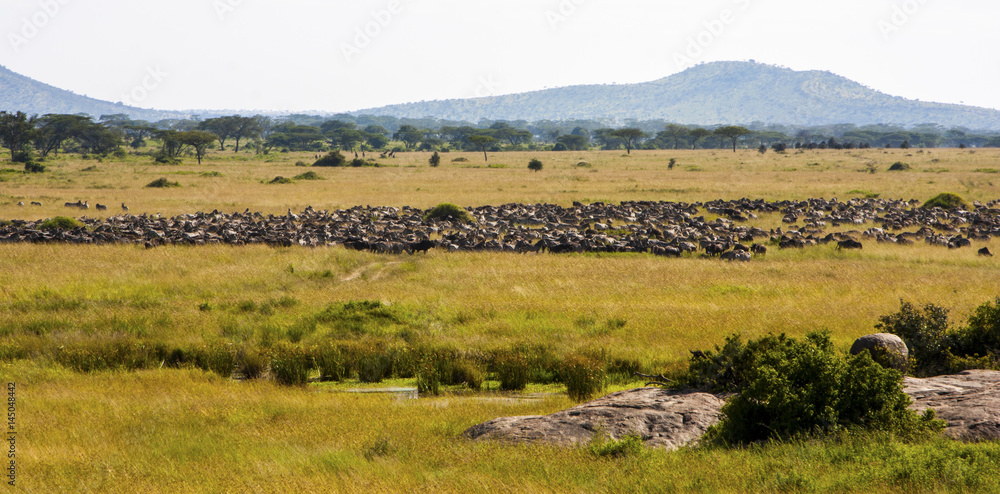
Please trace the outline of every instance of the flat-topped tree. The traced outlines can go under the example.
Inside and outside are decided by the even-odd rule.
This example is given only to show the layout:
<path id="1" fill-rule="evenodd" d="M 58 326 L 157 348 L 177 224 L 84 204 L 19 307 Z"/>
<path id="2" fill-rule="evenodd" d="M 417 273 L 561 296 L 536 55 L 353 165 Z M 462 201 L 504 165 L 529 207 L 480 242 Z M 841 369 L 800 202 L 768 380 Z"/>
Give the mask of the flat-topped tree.
<path id="1" fill-rule="evenodd" d="M 648 136 L 647 134 L 640 129 L 636 128 L 622 128 L 610 132 L 609 135 L 621 139 L 626 148 L 628 154 L 630 154 L 631 149 L 633 149 L 637 143 Z"/>
<path id="2" fill-rule="evenodd" d="M 0 111 L 0 144 L 6 147 L 10 150 L 11 158 L 13 161 L 15 153 L 19 151 L 31 141 L 35 132 L 33 119 L 29 119 L 27 115 L 23 112 L 9 113 L 5 111 Z"/>
<path id="3" fill-rule="evenodd" d="M 494 137 L 483 135 L 472 135 L 467 138 L 467 141 L 480 148 L 484 154 L 484 159 L 488 162 L 487 148 L 491 145 L 497 141 Z"/>
<path id="4" fill-rule="evenodd" d="M 744 136 L 753 133 L 748 129 L 741 126 L 725 126 L 717 128 L 713 133 L 723 138 L 731 139 L 733 150 L 734 153 L 736 150 L 736 144 L 739 139 Z"/>

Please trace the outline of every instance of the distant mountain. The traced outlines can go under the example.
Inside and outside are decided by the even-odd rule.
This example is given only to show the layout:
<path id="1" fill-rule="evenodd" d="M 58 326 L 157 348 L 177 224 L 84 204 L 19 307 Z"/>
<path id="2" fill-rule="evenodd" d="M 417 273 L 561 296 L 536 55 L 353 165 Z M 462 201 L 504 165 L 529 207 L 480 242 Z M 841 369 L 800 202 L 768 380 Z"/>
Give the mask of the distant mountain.
<path id="1" fill-rule="evenodd" d="M 543 120 L 594 119 L 598 120 L 659 119 L 677 123 L 703 125 L 758 122 L 810 126 L 842 123 L 865 124 L 898 124 L 909 126 L 925 123 L 968 127 L 974 129 L 1000 129 L 1000 111 L 970 106 L 916 101 L 885 94 L 838 75 L 824 71 L 801 71 L 751 62 L 712 62 L 698 65 L 675 75 L 646 83 L 618 85 L 581 85 L 493 97 L 443 100 L 395 105 L 361 110 L 353 113 L 415 118 L 430 117 L 476 122 L 482 119 L 499 120 Z"/>
<path id="2" fill-rule="evenodd" d="M 21 111 L 30 115 L 41 115 L 49 113 L 67 114 L 86 113 L 98 119 L 101 115 L 116 114 L 127 114 L 133 119 L 155 121 L 164 119 L 187 118 L 189 114 L 181 112 L 142 109 L 104 101 L 80 95 L 42 83 L 11 71 L 0 65 L 0 111 Z"/>

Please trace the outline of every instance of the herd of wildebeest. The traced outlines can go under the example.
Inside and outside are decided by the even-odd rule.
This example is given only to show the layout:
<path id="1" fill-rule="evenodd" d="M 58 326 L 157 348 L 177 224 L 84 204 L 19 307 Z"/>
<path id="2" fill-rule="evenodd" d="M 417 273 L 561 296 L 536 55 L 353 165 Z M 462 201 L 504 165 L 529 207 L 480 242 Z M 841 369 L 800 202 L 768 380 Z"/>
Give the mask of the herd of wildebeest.
<path id="1" fill-rule="evenodd" d="M 611 204 L 600 202 L 563 207 L 551 204 L 508 204 L 467 209 L 475 221 L 470 223 L 454 217 L 426 218 L 426 212 L 418 208 L 361 206 L 332 211 L 307 208 L 299 214 L 265 215 L 258 212 L 201 212 L 170 217 L 146 214 L 118 214 L 101 219 L 78 217 L 79 227 L 55 229 L 44 221 L 12 220 L 0 222 L 0 242 L 107 244 L 140 244 L 148 248 L 174 244 L 258 244 L 313 247 L 341 245 L 347 248 L 393 254 L 424 252 L 434 248 L 452 251 L 486 251 L 571 253 L 576 252 L 643 252 L 671 257 L 691 253 L 743 261 L 766 254 L 768 247 L 798 248 L 835 242 L 840 249 L 861 249 L 866 241 L 908 244 L 919 241 L 954 249 L 967 247 L 1000 234 L 1000 200 L 974 204 L 967 210 L 924 209 L 915 200 L 855 199 L 840 201 L 835 198 L 797 201 L 719 200 L 701 203 L 634 201 Z M 765 229 L 749 225 L 761 214 L 782 214 L 782 227 Z M 978 254 L 992 256 L 985 246 Z M 79 208 L 81 203 L 67 203 L 67 207 Z"/>

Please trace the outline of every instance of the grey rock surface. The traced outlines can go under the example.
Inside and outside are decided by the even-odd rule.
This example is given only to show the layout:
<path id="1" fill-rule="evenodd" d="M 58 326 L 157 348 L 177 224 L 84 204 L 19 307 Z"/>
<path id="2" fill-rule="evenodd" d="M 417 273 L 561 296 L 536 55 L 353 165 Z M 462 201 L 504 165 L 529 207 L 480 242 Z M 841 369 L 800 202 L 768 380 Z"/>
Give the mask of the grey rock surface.
<path id="1" fill-rule="evenodd" d="M 723 399 L 709 393 L 686 393 L 652 387 L 645 387 L 613 393 L 593 401 L 545 416 L 502 417 L 472 427 L 465 431 L 466 436 L 475 439 L 494 439 L 513 442 L 544 442 L 561 445 L 588 443 L 598 431 L 613 439 L 634 435 L 641 437 L 647 446 L 675 449 L 695 441 L 713 424 L 720 419 Z"/>
<path id="2" fill-rule="evenodd" d="M 922 379 L 909 377 L 904 378 L 904 391 L 911 396 L 914 402 L 911 408 L 921 411 L 927 408 L 934 409 L 938 417 L 948 422 L 945 434 L 954 438 L 968 441 L 991 440 L 1000 439 L 1000 371 L 969 370 L 952 375 L 945 375 Z"/>

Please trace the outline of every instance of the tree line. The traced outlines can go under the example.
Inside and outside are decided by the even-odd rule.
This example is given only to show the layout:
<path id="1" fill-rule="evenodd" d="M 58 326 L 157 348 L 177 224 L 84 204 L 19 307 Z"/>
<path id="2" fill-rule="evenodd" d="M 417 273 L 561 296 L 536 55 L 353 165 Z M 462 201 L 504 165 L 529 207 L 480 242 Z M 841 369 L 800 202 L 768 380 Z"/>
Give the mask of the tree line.
<path id="1" fill-rule="evenodd" d="M 280 117 L 231 115 L 205 119 L 148 121 L 134 120 L 123 114 L 103 115 L 98 119 L 82 114 L 48 114 L 37 116 L 0 111 L 0 145 L 9 149 L 11 161 L 28 163 L 63 151 L 102 155 L 124 152 L 123 146 L 137 150 L 150 147 L 149 153 L 159 162 L 173 162 L 184 154 L 193 154 L 199 161 L 213 145 L 222 151 L 266 153 L 273 151 L 414 151 L 475 151 L 485 153 L 506 150 L 547 150 L 564 151 L 634 149 L 737 149 L 741 147 L 780 151 L 791 148 L 826 149 L 846 149 L 876 147 L 1000 147 L 1000 136 L 963 128 L 946 129 L 929 123 L 907 129 L 890 125 L 856 126 L 851 124 L 801 128 L 756 123 L 748 126 L 726 125 L 711 127 L 681 125 L 659 121 L 632 122 L 615 128 L 595 121 L 533 122 L 484 121 L 477 124 L 426 119 L 407 119 L 339 114 L 331 118 L 303 115 Z"/>

